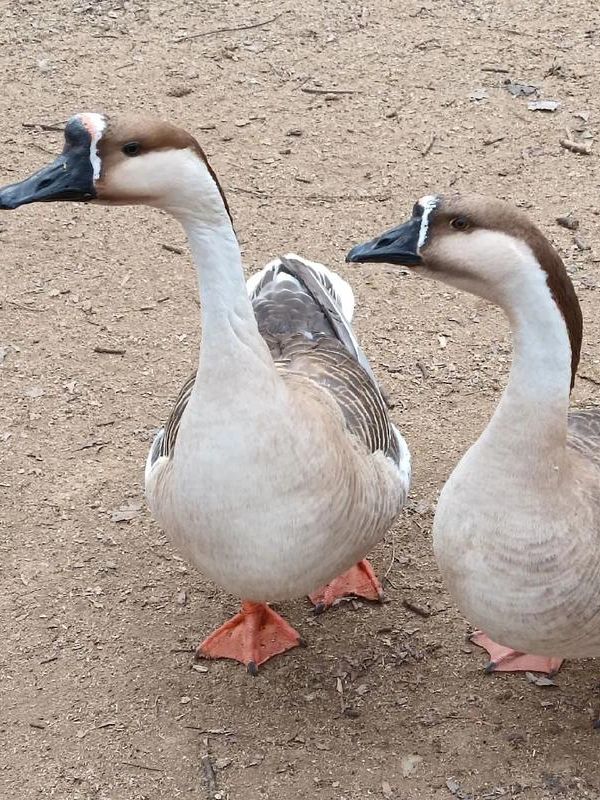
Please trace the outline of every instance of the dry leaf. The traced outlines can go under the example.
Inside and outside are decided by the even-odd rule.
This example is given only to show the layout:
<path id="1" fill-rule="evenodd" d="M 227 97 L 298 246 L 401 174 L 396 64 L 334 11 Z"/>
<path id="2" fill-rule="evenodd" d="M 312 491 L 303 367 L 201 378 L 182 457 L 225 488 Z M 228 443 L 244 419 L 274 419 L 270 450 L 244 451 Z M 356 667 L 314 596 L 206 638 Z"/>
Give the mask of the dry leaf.
<path id="1" fill-rule="evenodd" d="M 415 770 L 419 764 L 423 761 L 422 757 L 416 754 L 413 754 L 405 756 L 401 759 L 401 765 L 403 776 L 406 778 L 410 776 Z"/>
<path id="2" fill-rule="evenodd" d="M 452 778 L 446 780 L 446 785 L 449 791 L 459 799 L 457 800 L 472 800 L 472 795 L 469 795 L 464 792 L 459 782 Z"/>
<path id="3" fill-rule="evenodd" d="M 251 760 L 244 765 L 244 768 L 247 768 L 256 766 L 260 765 L 263 761 L 264 759 L 264 755 L 260 754 L 254 756 Z"/>
<path id="4" fill-rule="evenodd" d="M 536 101 L 532 101 L 528 103 L 528 109 L 532 111 L 555 112 L 560 106 L 560 102 L 552 100 L 538 100 Z"/>
<path id="5" fill-rule="evenodd" d="M 539 676 L 531 672 L 526 672 L 526 677 L 529 682 L 537 686 L 542 687 L 554 686 L 558 685 L 549 677 L 545 676 Z"/>
<path id="6" fill-rule="evenodd" d="M 489 97 L 486 90 L 481 88 L 474 91 L 468 98 L 473 102 L 477 102 L 485 100 Z"/>
<path id="7" fill-rule="evenodd" d="M 24 392 L 24 396 L 30 398 L 35 399 L 40 397 L 44 395 L 44 389 L 39 386 L 34 386 Z"/>
<path id="8" fill-rule="evenodd" d="M 140 514 L 141 506 L 140 504 L 132 506 L 120 508 L 111 512 L 111 521 L 117 523 L 132 520 Z"/>
<path id="9" fill-rule="evenodd" d="M 536 86 L 528 84 L 517 83 L 509 82 L 504 87 L 510 94 L 516 97 L 523 96 L 530 96 L 537 93 L 538 89 Z"/>

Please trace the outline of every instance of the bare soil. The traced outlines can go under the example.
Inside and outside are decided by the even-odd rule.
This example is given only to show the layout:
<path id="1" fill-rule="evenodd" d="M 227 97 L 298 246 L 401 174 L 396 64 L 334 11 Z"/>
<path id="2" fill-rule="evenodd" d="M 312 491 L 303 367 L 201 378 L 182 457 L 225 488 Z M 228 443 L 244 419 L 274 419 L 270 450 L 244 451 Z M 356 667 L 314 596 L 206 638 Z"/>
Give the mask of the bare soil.
<path id="1" fill-rule="evenodd" d="M 0 0 L 0 181 L 15 181 L 48 161 L 61 147 L 60 123 L 75 111 L 144 109 L 172 119 L 196 134 L 228 192 L 249 273 L 278 253 L 293 250 L 331 265 L 348 278 L 358 294 L 357 330 L 377 373 L 395 402 L 394 418 L 407 437 L 415 459 L 411 506 L 371 559 L 386 583 L 389 602 L 381 607 L 351 602 L 315 619 L 305 598 L 281 608 L 309 645 L 267 664 L 256 679 L 231 662 L 193 664 L 192 647 L 238 606 L 181 559 L 144 509 L 141 476 L 149 442 L 196 360 L 200 334 L 195 282 L 182 233 L 169 219 L 147 209 L 38 205 L 0 216 L 1 510 L 0 795 L 3 799 L 199 800 L 363 800 L 370 797 L 403 800 L 600 798 L 599 736 L 590 723 L 600 701 L 598 665 L 593 660 L 567 663 L 552 688 L 535 686 L 523 675 L 486 676 L 484 653 L 464 643 L 468 628 L 444 590 L 431 552 L 431 521 L 437 493 L 462 452 L 483 428 L 502 390 L 510 361 L 508 328 L 499 313 L 476 299 L 378 267 L 348 268 L 342 258 L 350 245 L 403 219 L 419 195 L 452 187 L 502 196 L 526 208 L 563 254 L 583 304 L 587 330 L 574 403 L 594 403 L 600 383 L 600 347 L 597 309 L 600 283 L 600 202 L 597 145 L 600 115 L 600 12 L 594 0 L 400 0 L 201 3 L 189 0 Z M 566 129 L 593 151 L 586 157 L 559 146 Z M 505 81 L 536 85 L 537 96 L 512 97 Z M 530 111 L 534 99 L 558 100 L 556 112 Z M 577 232 L 558 226 L 554 220 L 571 212 L 580 221 Z"/>

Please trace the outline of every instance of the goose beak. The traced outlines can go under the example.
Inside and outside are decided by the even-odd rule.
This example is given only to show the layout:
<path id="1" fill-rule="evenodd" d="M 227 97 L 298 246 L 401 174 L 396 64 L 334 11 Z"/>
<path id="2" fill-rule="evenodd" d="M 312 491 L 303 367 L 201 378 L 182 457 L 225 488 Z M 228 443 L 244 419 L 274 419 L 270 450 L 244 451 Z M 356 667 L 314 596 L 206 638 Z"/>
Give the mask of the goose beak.
<path id="1" fill-rule="evenodd" d="M 412 217 L 408 222 L 390 230 L 371 240 L 356 246 L 350 250 L 346 257 L 346 261 L 355 263 L 376 262 L 405 266 L 416 266 L 422 264 L 422 259 L 419 253 L 419 239 L 421 231 L 422 219 L 418 217 Z"/>
<path id="2" fill-rule="evenodd" d="M 0 188 L 0 209 L 14 209 L 23 205 L 35 202 L 62 201 L 85 201 L 94 199 L 97 195 L 94 186 L 93 170 L 88 153 L 81 148 L 74 147 L 65 151 L 51 164 L 41 169 L 21 182 L 8 185 Z"/>

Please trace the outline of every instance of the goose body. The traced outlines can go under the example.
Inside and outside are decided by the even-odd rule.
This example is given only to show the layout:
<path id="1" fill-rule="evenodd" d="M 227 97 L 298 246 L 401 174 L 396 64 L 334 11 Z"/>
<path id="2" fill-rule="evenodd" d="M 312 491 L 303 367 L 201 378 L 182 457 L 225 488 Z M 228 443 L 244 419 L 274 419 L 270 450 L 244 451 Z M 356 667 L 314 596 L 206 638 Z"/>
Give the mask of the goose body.
<path id="1" fill-rule="evenodd" d="M 259 330 L 269 351 L 261 357 L 241 353 L 248 370 L 229 372 L 225 364 L 202 375 L 202 369 L 186 383 L 165 429 L 159 433 L 150 451 L 146 471 L 146 494 L 154 516 L 192 562 L 200 565 L 205 574 L 232 593 L 255 601 L 284 600 L 311 592 L 361 559 L 381 538 L 403 505 L 409 479 L 408 452 L 403 440 L 389 420 L 380 393 L 358 358 L 364 358 L 358 349 L 353 352 L 340 339 L 335 329 L 345 331 L 348 343 L 355 341 L 346 316 L 351 317 L 354 300 L 349 285 L 324 267 L 292 255 L 276 261 L 248 280 L 247 289 Z M 318 300 L 336 316 L 332 323 Z M 316 300 L 303 282 L 302 275 L 318 296 Z"/>
<path id="2" fill-rule="evenodd" d="M 382 538 L 404 504 L 410 479 L 410 458 L 405 442 L 392 424 L 380 390 L 350 326 L 354 305 L 352 290 L 344 280 L 326 267 L 293 255 L 274 260 L 246 283 L 238 244 L 225 195 L 199 144 L 186 132 L 168 123 L 136 117 L 115 119 L 96 114 L 80 114 L 67 122 L 63 155 L 26 180 L 0 189 L 0 208 L 12 208 L 35 201 L 86 200 L 107 204 L 146 204 L 166 211 L 179 221 L 187 234 L 198 278 L 202 318 L 202 341 L 197 372 L 184 386 L 167 423 L 154 440 L 145 467 L 146 498 L 157 520 L 189 559 L 220 586 L 244 599 L 242 611 L 200 645 L 200 655 L 237 658 L 251 668 L 299 642 L 298 634 L 264 604 L 308 593 L 321 608 L 343 594 L 356 592 L 376 599 L 382 590 L 363 556 Z"/>
<path id="3" fill-rule="evenodd" d="M 514 351 L 508 384 L 486 429 L 460 460 L 440 493 L 434 523 L 434 551 L 446 585 L 468 620 L 486 631 L 473 639 L 488 648 L 492 661 L 489 668 L 556 670 L 564 657 L 600 656 L 600 409 L 569 410 L 569 396 L 579 360 L 582 328 L 581 314 L 573 286 L 557 253 L 524 214 L 499 201 L 468 195 L 425 197 L 415 205 L 412 220 L 351 251 L 348 258 L 355 261 L 383 261 L 409 266 L 419 273 L 481 296 L 502 307 L 510 321 Z"/>

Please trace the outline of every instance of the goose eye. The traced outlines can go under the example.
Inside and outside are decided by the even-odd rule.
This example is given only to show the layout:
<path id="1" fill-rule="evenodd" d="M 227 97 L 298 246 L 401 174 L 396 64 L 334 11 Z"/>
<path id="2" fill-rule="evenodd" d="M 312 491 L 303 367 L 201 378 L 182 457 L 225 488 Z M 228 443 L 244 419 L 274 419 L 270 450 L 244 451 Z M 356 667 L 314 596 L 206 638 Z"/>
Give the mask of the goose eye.
<path id="1" fill-rule="evenodd" d="M 449 224 L 454 230 L 464 231 L 470 228 L 470 224 L 466 218 L 462 217 L 458 217 L 451 220 Z"/>
<path id="2" fill-rule="evenodd" d="M 134 141 L 126 143 L 122 148 L 122 152 L 129 157 L 133 157 L 139 155 L 141 151 L 141 145 L 137 142 Z"/>

